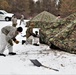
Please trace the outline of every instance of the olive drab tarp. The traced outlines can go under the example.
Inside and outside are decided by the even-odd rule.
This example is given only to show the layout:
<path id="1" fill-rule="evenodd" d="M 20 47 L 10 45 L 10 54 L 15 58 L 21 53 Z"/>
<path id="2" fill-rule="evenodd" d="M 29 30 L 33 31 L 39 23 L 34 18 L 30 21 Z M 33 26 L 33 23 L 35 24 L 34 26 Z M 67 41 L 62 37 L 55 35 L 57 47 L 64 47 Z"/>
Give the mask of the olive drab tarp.
<path id="1" fill-rule="evenodd" d="M 46 37 L 44 32 L 46 29 L 46 27 L 50 28 L 47 26 L 50 26 L 50 23 L 54 21 L 56 18 L 57 17 L 52 14 L 46 11 L 44 11 L 42 12 L 33 18 L 28 22 L 27 21 L 27 25 L 25 25 L 29 28 L 28 29 L 26 33 L 26 37 L 28 37 L 29 33 L 29 30 L 33 28 L 39 28 L 40 28 L 40 37 L 41 35 L 40 39 L 42 43 L 43 41 L 45 44 L 45 41 L 44 41 Z M 32 24 L 34 24 L 34 26 L 32 28 Z M 31 26 L 31 27 L 30 28 L 30 26 Z"/>
<path id="2" fill-rule="evenodd" d="M 44 22 L 50 22 L 55 21 L 53 20 L 57 17 L 52 14 L 46 11 L 44 11 L 42 12 L 33 18 L 32 17 L 31 21 L 36 21 L 34 22 L 38 21 L 39 23 L 39 21 Z"/>
<path id="3" fill-rule="evenodd" d="M 44 24 L 41 23 L 50 23 L 53 22 L 56 19 L 56 16 L 53 15 L 54 15 L 46 11 L 44 11 L 40 13 L 31 19 L 29 22 L 28 21 L 26 26 L 29 27 L 31 22 L 32 23 L 33 22 L 35 25 L 37 27 L 38 26 L 39 27 L 39 26 L 43 26 Z M 36 23 L 36 24 L 35 23 Z M 46 24 L 45 25 L 46 25 Z"/>
<path id="4" fill-rule="evenodd" d="M 60 33 L 59 31 L 55 36 L 54 34 L 54 37 L 49 39 L 49 42 L 59 48 L 63 50 L 71 53 L 75 53 L 76 55 L 76 13 L 72 14 L 65 18 L 64 19 L 63 25 L 61 31 L 60 29 Z"/>
<path id="5" fill-rule="evenodd" d="M 55 46 L 65 51 L 72 53 L 76 53 L 76 34 L 75 36 L 76 32 L 76 13 L 72 14 L 69 16 L 63 19 L 58 20 L 60 21 L 56 20 L 56 16 L 52 21 L 50 19 L 50 22 L 48 21 L 45 22 L 45 20 L 43 21 L 41 21 L 42 19 L 41 20 L 40 18 L 40 22 L 38 17 L 38 21 L 36 18 L 36 17 L 32 19 L 27 23 L 28 29 L 30 29 L 31 23 L 34 23 L 34 26 L 31 28 L 36 28 L 34 27 L 39 28 L 40 28 L 40 42 L 43 43 L 47 44 L 48 45 L 54 44 Z M 29 34 L 28 31 L 27 33 Z M 35 18 L 36 20 L 34 20 Z"/>
<path id="6" fill-rule="evenodd" d="M 70 23 L 76 19 L 76 13 L 74 13 L 65 18 L 65 21 L 68 23 Z"/>
<path id="7" fill-rule="evenodd" d="M 75 20 L 72 22 L 67 26 L 65 27 L 67 28 L 65 28 L 60 32 L 54 36 L 54 37 L 49 39 L 50 43 L 53 44 L 63 50 L 71 53 L 75 53 L 76 55 L 76 20 Z"/>

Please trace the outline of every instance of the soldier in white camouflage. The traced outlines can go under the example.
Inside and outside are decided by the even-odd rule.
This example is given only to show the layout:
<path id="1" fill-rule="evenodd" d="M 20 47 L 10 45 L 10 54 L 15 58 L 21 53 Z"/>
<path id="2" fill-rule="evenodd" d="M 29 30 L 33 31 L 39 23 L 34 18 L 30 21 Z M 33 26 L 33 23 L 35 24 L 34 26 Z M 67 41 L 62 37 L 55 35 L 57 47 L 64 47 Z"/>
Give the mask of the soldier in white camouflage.
<path id="1" fill-rule="evenodd" d="M 20 42 L 15 38 L 21 31 L 22 33 L 23 28 L 22 30 L 22 27 L 18 27 L 18 28 L 10 26 L 6 26 L 1 29 L 0 40 L 0 56 L 7 56 L 4 54 L 3 53 L 5 50 L 6 45 L 9 51 L 9 55 L 16 55 L 15 51 L 14 53 L 13 50 L 13 41 L 17 44 Z"/>

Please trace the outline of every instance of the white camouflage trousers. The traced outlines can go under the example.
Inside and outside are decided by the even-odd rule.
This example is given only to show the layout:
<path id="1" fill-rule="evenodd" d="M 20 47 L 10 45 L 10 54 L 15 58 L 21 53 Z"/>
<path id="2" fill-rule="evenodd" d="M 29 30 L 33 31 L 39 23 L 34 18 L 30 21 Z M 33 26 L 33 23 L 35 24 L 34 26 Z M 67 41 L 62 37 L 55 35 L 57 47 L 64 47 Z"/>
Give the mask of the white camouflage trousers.
<path id="1" fill-rule="evenodd" d="M 39 38 L 31 36 L 25 41 L 28 42 L 30 44 L 35 44 L 33 43 L 40 44 L 39 42 Z"/>
<path id="2" fill-rule="evenodd" d="M 9 52 L 13 52 L 13 46 L 10 45 L 6 40 L 6 35 L 1 32 L 0 33 L 0 53 L 3 53 L 5 51 L 6 45 L 7 47 L 9 51 Z"/>

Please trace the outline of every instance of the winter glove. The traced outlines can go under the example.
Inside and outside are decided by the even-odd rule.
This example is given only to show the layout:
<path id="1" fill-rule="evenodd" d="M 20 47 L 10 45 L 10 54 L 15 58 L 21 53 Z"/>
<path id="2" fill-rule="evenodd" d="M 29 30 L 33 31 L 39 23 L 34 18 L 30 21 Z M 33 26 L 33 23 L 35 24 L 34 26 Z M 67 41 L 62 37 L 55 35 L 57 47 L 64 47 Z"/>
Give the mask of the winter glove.
<path id="1" fill-rule="evenodd" d="M 37 37 L 37 35 L 33 33 L 32 34 L 33 37 Z"/>
<path id="2" fill-rule="evenodd" d="M 23 40 L 22 40 L 22 45 L 27 41 Z"/>
<path id="3" fill-rule="evenodd" d="M 9 40 L 8 42 L 12 47 L 13 45 L 13 44 L 12 40 Z"/>
<path id="4" fill-rule="evenodd" d="M 17 44 L 20 42 L 17 40 L 13 41 Z"/>

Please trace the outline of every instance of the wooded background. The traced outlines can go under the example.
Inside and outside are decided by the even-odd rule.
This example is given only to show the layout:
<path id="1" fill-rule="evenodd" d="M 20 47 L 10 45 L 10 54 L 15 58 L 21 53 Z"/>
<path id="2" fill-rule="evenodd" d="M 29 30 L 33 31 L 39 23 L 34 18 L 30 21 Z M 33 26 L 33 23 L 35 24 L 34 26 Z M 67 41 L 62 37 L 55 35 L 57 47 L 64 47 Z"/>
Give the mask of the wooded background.
<path id="1" fill-rule="evenodd" d="M 11 12 L 17 15 L 17 16 L 19 19 L 21 14 L 22 14 L 26 17 L 25 18 L 33 17 L 43 11 L 44 11 L 44 10 L 49 12 L 57 16 L 59 14 L 63 17 L 65 17 L 71 14 L 76 12 L 76 0 L 59 0 L 59 1 L 58 5 L 57 2 L 58 0 L 39 0 L 36 2 L 35 2 L 32 0 L 0 0 L 0 10 L 6 10 L 7 12 Z"/>

